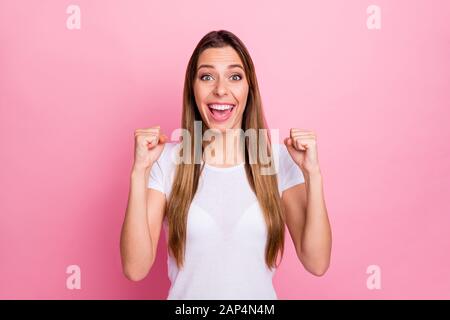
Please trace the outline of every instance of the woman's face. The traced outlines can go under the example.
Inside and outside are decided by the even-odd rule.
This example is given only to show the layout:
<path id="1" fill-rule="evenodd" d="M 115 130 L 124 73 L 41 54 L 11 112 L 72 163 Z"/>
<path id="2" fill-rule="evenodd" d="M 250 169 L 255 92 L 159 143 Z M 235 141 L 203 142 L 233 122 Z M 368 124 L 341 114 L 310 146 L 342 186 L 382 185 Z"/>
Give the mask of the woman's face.
<path id="1" fill-rule="evenodd" d="M 227 129 L 238 129 L 242 127 L 242 117 L 246 104 L 249 88 L 242 61 L 236 51 L 230 45 L 222 48 L 209 48 L 203 51 L 199 57 L 194 85 L 195 100 L 203 120 L 209 129 L 219 129 L 222 133 Z"/>

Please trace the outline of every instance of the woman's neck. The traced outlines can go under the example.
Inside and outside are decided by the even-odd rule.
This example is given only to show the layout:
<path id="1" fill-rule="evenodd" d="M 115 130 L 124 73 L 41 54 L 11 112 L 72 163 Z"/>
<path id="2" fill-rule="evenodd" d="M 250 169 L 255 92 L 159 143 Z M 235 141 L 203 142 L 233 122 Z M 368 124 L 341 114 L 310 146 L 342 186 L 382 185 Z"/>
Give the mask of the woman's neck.
<path id="1" fill-rule="evenodd" d="M 203 141 L 203 160 L 208 164 L 218 167 L 231 167 L 245 162 L 245 145 L 243 137 L 240 134 L 240 130 L 229 130 L 227 133 L 215 134 L 210 141 Z"/>

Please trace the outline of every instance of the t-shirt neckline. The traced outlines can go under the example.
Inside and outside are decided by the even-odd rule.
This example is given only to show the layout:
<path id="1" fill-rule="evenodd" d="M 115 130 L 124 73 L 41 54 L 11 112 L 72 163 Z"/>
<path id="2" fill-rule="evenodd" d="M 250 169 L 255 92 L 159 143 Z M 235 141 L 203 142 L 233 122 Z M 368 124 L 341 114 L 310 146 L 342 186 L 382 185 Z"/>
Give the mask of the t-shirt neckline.
<path id="1" fill-rule="evenodd" d="M 237 170 L 245 166 L 245 162 L 243 162 L 237 165 L 226 167 L 219 167 L 211 165 L 207 163 L 204 163 L 204 166 L 210 170 L 217 171 L 222 171 L 220 172 L 228 171 L 232 171 Z"/>

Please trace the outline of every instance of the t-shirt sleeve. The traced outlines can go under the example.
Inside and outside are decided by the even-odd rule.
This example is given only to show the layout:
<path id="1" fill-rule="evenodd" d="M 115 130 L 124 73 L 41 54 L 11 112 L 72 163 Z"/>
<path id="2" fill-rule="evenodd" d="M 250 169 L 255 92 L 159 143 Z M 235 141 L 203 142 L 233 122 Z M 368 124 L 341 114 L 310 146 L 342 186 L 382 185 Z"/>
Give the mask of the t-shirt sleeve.
<path id="1" fill-rule="evenodd" d="M 300 168 L 293 160 L 287 149 L 287 148 L 284 144 L 280 144 L 279 163 L 280 163 L 279 172 L 279 176 L 280 192 L 284 192 L 283 191 L 298 184 L 304 183 L 305 181 L 303 173 Z"/>
<path id="2" fill-rule="evenodd" d="M 164 186 L 164 173 L 161 166 L 159 159 L 152 165 L 149 176 L 148 183 L 147 187 L 150 188 L 155 189 L 163 193 L 165 193 Z"/>
<path id="3" fill-rule="evenodd" d="M 177 149 L 175 149 L 178 144 L 171 142 L 166 142 L 165 146 L 158 159 L 153 165 L 150 171 L 147 184 L 147 187 L 157 190 L 161 192 L 166 195 L 166 198 L 170 194 L 175 172 L 175 163 L 172 161 L 171 156 L 172 152 Z"/>

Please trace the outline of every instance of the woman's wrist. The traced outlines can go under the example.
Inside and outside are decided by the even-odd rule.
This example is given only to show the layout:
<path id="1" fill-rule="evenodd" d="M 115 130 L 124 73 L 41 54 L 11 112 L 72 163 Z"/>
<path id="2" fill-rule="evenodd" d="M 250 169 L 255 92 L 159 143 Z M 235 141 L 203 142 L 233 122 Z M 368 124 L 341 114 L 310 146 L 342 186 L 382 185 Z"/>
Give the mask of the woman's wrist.
<path id="1" fill-rule="evenodd" d="M 304 174 L 307 179 L 315 179 L 319 180 L 322 179 L 322 176 L 320 168 L 316 167 L 318 168 L 316 168 L 312 170 L 307 171 L 305 170 Z"/>
<path id="2" fill-rule="evenodd" d="M 144 176 L 145 177 L 150 171 L 153 164 L 148 167 L 142 167 L 133 165 L 131 172 L 131 177 L 133 178 L 140 177 Z"/>

